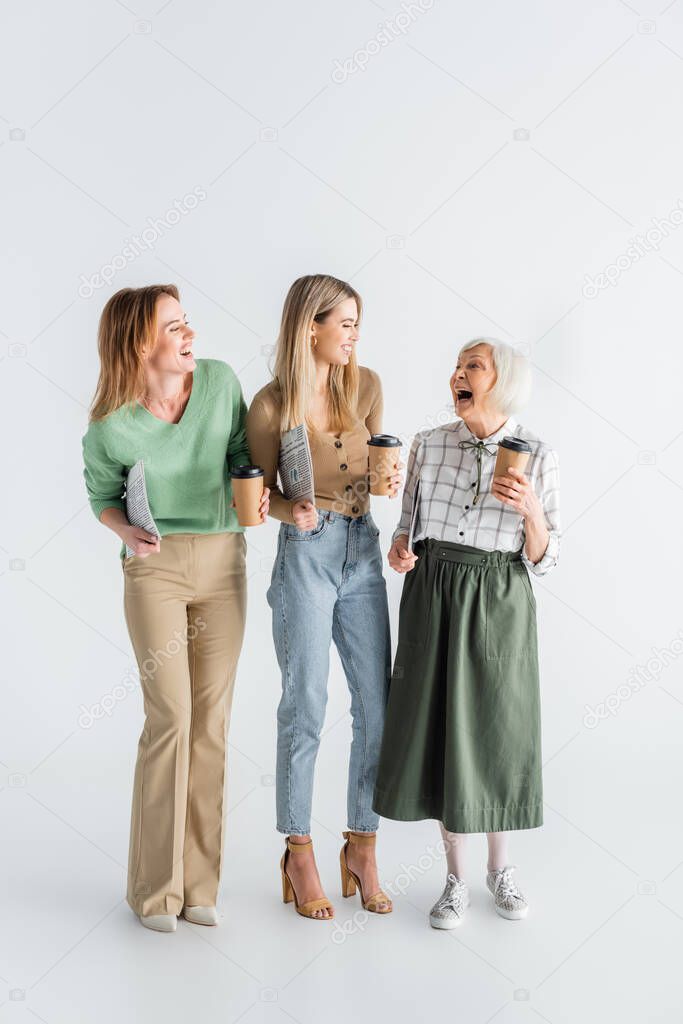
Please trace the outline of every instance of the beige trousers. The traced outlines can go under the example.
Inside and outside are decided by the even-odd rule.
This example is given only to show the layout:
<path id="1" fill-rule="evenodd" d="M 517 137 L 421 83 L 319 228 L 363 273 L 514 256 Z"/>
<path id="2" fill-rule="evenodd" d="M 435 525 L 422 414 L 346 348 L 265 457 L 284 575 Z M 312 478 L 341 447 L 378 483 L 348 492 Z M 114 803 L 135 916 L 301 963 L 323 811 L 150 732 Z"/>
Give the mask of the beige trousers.
<path id="1" fill-rule="evenodd" d="M 146 719 L 138 747 L 132 807 L 127 900 L 137 915 L 180 914 L 183 905 L 215 906 L 222 857 L 226 746 L 235 674 L 244 632 L 246 601 L 245 563 L 246 539 L 243 533 L 225 532 L 216 534 L 174 534 L 161 538 L 161 551 L 143 558 L 134 556 L 123 561 L 125 617 L 140 673 Z"/>

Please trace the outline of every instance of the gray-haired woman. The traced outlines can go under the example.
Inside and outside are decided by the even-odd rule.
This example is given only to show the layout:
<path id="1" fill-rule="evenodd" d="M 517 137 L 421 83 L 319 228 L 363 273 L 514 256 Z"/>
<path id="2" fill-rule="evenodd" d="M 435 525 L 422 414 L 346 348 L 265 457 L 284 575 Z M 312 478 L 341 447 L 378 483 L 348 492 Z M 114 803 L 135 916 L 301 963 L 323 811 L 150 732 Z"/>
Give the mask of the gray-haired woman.
<path id="1" fill-rule="evenodd" d="M 479 338 L 462 348 L 450 384 L 458 421 L 416 434 L 409 457 L 401 517 L 388 558 L 395 571 L 406 574 L 401 601 L 399 631 L 373 806 L 383 816 L 399 820 L 438 819 L 446 848 L 448 873 L 445 889 L 429 915 L 435 928 L 451 928 L 460 923 L 470 899 L 464 877 L 463 842 L 466 833 L 485 832 L 489 841 L 486 883 L 500 915 L 511 920 L 526 916 L 528 905 L 513 877 L 507 850 L 507 831 L 539 827 L 542 823 L 541 738 L 535 602 L 528 575 L 544 575 L 557 564 L 560 538 L 558 461 L 555 453 L 513 417 L 528 393 L 530 372 L 527 360 L 507 344 Z M 505 476 L 493 477 L 498 446 L 504 437 L 512 435 L 529 443 L 531 454 L 524 473 L 510 467 Z M 415 517 L 413 551 L 407 546 L 412 513 Z"/>

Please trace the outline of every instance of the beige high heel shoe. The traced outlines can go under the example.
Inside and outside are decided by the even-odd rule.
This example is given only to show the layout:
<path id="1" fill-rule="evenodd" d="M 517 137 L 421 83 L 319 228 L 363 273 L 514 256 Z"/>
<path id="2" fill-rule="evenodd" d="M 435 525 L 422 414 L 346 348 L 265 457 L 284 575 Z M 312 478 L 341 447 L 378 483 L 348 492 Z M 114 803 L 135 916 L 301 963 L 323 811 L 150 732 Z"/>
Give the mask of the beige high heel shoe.
<path id="1" fill-rule="evenodd" d="M 368 911 L 383 914 L 392 912 L 393 908 L 392 902 L 385 892 L 381 889 L 366 899 L 364 895 L 361 882 L 358 876 L 349 868 L 346 857 L 346 852 L 350 843 L 367 845 L 376 843 L 376 834 L 368 835 L 363 835 L 345 830 L 342 834 L 346 841 L 340 852 L 341 880 L 343 897 L 348 897 L 354 895 L 358 887 L 363 908 Z M 385 903 L 386 906 L 380 909 L 379 904 Z"/>
<path id="2" fill-rule="evenodd" d="M 294 902 L 296 911 L 302 916 L 316 920 L 330 920 L 334 915 L 334 908 L 327 898 L 318 898 L 299 904 L 295 891 L 286 870 L 288 855 L 312 847 L 312 840 L 305 843 L 292 843 L 288 836 L 285 841 L 287 846 L 280 862 L 282 881 L 283 899 L 284 903 Z M 328 909 L 328 917 L 314 917 L 315 910 Z"/>

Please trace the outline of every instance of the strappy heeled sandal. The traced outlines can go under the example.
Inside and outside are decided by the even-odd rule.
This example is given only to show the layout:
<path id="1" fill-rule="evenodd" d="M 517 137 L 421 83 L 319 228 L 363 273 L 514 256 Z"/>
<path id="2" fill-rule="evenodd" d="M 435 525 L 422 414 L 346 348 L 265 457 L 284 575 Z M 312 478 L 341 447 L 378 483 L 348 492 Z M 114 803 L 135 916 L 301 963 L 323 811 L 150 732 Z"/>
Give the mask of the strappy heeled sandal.
<path id="1" fill-rule="evenodd" d="M 316 920 L 331 920 L 334 914 L 334 908 L 327 898 L 318 898 L 299 904 L 294 888 L 286 870 L 288 855 L 312 847 L 312 840 L 305 843 L 292 843 L 288 836 L 285 841 L 287 846 L 280 862 L 282 880 L 283 902 L 288 903 L 293 901 L 297 912 L 302 916 Z M 314 917 L 315 912 L 324 909 L 328 910 L 328 917 Z"/>
<path id="2" fill-rule="evenodd" d="M 368 911 L 381 914 L 390 913 L 393 909 L 392 901 L 382 889 L 365 899 L 360 879 L 348 866 L 346 855 L 349 843 L 365 845 L 369 844 L 376 845 L 376 835 L 363 835 L 345 830 L 342 834 L 346 841 L 340 852 L 341 880 L 343 897 L 348 897 L 354 895 L 358 887 L 363 908 Z M 379 904 L 387 904 L 381 909 Z"/>

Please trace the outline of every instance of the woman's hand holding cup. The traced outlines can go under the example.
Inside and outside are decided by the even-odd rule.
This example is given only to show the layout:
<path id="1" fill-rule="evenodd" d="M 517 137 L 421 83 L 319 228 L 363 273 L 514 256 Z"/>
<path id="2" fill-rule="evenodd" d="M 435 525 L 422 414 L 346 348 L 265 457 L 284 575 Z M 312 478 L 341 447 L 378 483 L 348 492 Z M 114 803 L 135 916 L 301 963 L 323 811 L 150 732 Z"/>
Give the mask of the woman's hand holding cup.
<path id="1" fill-rule="evenodd" d="M 401 440 L 396 436 L 384 434 L 372 434 L 368 441 L 368 475 L 369 493 L 375 495 L 395 497 L 403 481 L 399 471 L 404 467 L 400 460 Z"/>
<path id="2" fill-rule="evenodd" d="M 388 555 L 389 564 L 392 569 L 401 574 L 411 571 L 414 567 L 418 558 L 408 547 L 408 536 L 405 534 L 400 534 L 393 543 Z"/>
<path id="3" fill-rule="evenodd" d="M 506 476 L 494 477 L 491 491 L 492 495 L 505 504 L 516 510 L 526 521 L 543 520 L 543 511 L 540 501 L 529 480 L 521 470 L 510 466 L 507 470 Z"/>
<path id="4" fill-rule="evenodd" d="M 269 502 L 270 488 L 264 487 L 259 503 L 259 513 L 262 523 L 266 523 L 269 512 Z M 230 507 L 236 510 L 236 502 L 234 496 L 231 501 Z"/>
<path id="5" fill-rule="evenodd" d="M 529 480 L 524 473 L 531 454 L 531 446 L 523 439 L 513 436 L 505 436 L 499 444 L 491 490 L 493 496 L 519 513 L 527 523 L 532 522 L 544 523 L 542 506 Z"/>
<path id="6" fill-rule="evenodd" d="M 398 461 L 395 465 L 394 473 L 388 477 L 388 491 L 387 495 L 390 499 L 396 497 L 403 484 L 403 475 L 401 471 L 404 467 L 404 462 Z"/>
<path id="7" fill-rule="evenodd" d="M 262 523 L 266 522 L 269 511 L 269 502 L 270 488 L 264 487 L 259 506 L 259 512 Z"/>
<path id="8" fill-rule="evenodd" d="M 292 503 L 292 514 L 296 527 L 301 531 L 313 530 L 317 525 L 317 519 L 318 513 L 314 504 L 309 500 L 301 500 Z"/>

